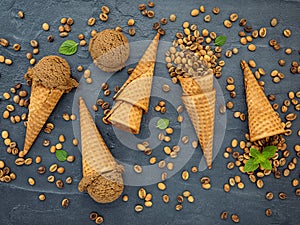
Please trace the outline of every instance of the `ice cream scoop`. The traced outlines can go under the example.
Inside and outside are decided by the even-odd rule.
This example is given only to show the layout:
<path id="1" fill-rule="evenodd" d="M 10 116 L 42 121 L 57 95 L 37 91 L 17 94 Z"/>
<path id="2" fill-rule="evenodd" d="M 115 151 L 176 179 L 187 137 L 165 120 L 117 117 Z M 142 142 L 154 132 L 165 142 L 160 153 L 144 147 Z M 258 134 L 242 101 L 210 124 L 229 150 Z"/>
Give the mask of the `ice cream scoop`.
<path id="1" fill-rule="evenodd" d="M 92 199 L 99 203 L 109 203 L 114 201 L 119 198 L 123 191 L 124 187 L 121 173 L 117 171 L 112 171 L 105 174 L 100 174 L 94 171 L 91 175 L 83 177 L 78 186 L 78 190 L 81 192 L 85 191 L 89 194 Z"/>
<path id="2" fill-rule="evenodd" d="M 96 33 L 96 35 L 90 40 L 89 47 L 90 54 L 94 61 L 94 64 L 102 70 L 106 72 L 115 72 L 120 70 L 125 67 L 125 63 L 129 57 L 130 49 L 126 36 L 121 32 L 109 29 L 107 29 L 100 32 Z"/>
<path id="3" fill-rule="evenodd" d="M 67 61 L 61 57 L 52 55 L 53 56 L 47 56 L 41 59 L 33 68 L 29 68 L 27 72 L 24 76 L 25 79 L 31 81 L 33 86 L 42 85 L 47 88 L 54 89 L 58 89 L 68 93 L 70 90 L 78 85 L 77 81 L 70 77 L 71 74 L 70 67 Z"/>

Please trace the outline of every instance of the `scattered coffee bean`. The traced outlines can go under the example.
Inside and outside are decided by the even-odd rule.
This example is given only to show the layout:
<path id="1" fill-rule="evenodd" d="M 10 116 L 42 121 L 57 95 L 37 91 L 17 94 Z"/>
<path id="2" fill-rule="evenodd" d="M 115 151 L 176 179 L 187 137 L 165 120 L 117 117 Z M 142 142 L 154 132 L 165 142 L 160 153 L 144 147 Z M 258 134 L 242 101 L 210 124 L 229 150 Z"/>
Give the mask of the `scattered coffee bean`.
<path id="1" fill-rule="evenodd" d="M 236 223 L 239 223 L 240 220 L 238 215 L 236 214 L 232 214 L 231 216 L 231 220 Z"/>
<path id="2" fill-rule="evenodd" d="M 283 192 L 280 192 L 278 195 L 279 199 L 284 200 L 287 198 L 287 194 Z"/>
<path id="3" fill-rule="evenodd" d="M 61 205 L 63 208 L 67 208 L 68 207 L 70 202 L 68 198 L 64 198 L 61 203 Z"/>
<path id="4" fill-rule="evenodd" d="M 90 220 L 95 221 L 98 216 L 98 213 L 94 212 L 91 212 L 89 215 Z"/>
<path id="5" fill-rule="evenodd" d="M 267 210 L 266 208 L 265 215 L 269 217 L 272 215 L 272 210 L 268 208 Z"/>
<path id="6" fill-rule="evenodd" d="M 228 212 L 227 211 L 223 211 L 221 214 L 221 219 L 223 220 L 227 220 L 228 216 Z"/>

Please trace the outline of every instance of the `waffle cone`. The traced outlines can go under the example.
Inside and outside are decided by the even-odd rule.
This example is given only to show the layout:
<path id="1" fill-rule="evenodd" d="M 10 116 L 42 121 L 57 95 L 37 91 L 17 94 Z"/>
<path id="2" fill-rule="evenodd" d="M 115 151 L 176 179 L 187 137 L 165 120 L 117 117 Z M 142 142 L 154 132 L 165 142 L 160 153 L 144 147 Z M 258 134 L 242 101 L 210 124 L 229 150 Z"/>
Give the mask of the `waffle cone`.
<path id="1" fill-rule="evenodd" d="M 213 148 L 214 126 L 215 107 L 216 95 L 216 90 L 210 91 L 205 93 L 191 96 L 187 95 L 182 95 L 182 100 L 185 106 L 191 120 L 199 141 L 207 164 L 208 168 L 212 168 L 212 152 Z"/>
<path id="2" fill-rule="evenodd" d="M 248 110 L 248 122 L 250 137 L 250 141 L 254 142 L 254 141 L 258 140 L 275 135 L 282 134 L 286 132 L 281 122 L 281 120 L 277 113 L 274 111 L 271 105 L 257 81 L 249 67 L 246 61 L 242 60 L 241 62 L 241 66 L 244 73 L 244 82 L 246 95 L 246 99 Z"/>
<path id="3" fill-rule="evenodd" d="M 99 174 L 105 173 L 110 171 L 117 170 L 118 166 L 115 160 L 100 134 L 86 106 L 84 101 L 81 97 L 79 100 L 80 123 L 81 135 L 82 159 L 83 173 L 83 177 L 91 176 L 95 172 Z"/>
<path id="4" fill-rule="evenodd" d="M 182 88 L 183 92 L 182 100 L 186 108 L 196 133 L 202 149 L 208 168 L 212 168 L 212 153 L 213 147 L 214 125 L 215 108 L 216 96 L 216 92 L 213 86 L 213 73 L 208 73 L 205 75 L 193 77 L 178 77 Z"/>
<path id="5" fill-rule="evenodd" d="M 142 57 L 133 72 L 114 97 L 116 102 L 109 114 L 104 118 L 107 122 L 123 130 L 136 134 L 138 134 L 140 129 L 140 125 L 143 112 L 147 113 L 149 105 L 151 91 L 155 65 L 157 50 L 160 36 L 158 32 L 154 38 Z"/>
<path id="6" fill-rule="evenodd" d="M 19 156 L 24 157 L 28 153 L 30 149 L 40 132 L 55 107 L 60 99 L 64 92 L 63 90 L 46 88 L 42 85 L 37 85 L 33 84 L 32 87 L 30 99 L 29 110 L 28 120 L 26 129 L 26 133 L 24 146 L 23 151 L 20 152 Z"/>

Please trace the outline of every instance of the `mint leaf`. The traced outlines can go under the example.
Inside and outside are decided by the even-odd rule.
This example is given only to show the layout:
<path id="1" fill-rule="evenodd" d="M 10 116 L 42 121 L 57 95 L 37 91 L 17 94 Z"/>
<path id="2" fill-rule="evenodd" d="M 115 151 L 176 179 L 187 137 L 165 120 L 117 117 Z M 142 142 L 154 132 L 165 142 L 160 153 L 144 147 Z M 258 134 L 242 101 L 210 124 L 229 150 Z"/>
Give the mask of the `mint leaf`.
<path id="1" fill-rule="evenodd" d="M 268 146 L 264 148 L 262 152 L 262 154 L 264 157 L 264 158 L 268 159 L 272 158 L 275 154 L 277 149 L 276 146 Z"/>
<path id="2" fill-rule="evenodd" d="M 67 41 L 63 42 L 59 48 L 59 53 L 65 55 L 72 55 L 76 53 L 77 51 L 78 45 L 79 44 L 72 40 L 65 40 Z"/>
<path id="3" fill-rule="evenodd" d="M 223 46 L 226 42 L 227 39 L 226 36 L 222 35 L 220 36 L 218 36 L 215 40 L 215 45 L 218 46 Z"/>
<path id="4" fill-rule="evenodd" d="M 157 128 L 161 129 L 162 130 L 166 129 L 169 125 L 169 120 L 165 118 L 162 118 L 158 120 L 157 123 Z"/>
<path id="5" fill-rule="evenodd" d="M 56 158 L 61 162 L 67 161 L 66 160 L 68 156 L 68 153 L 64 150 L 56 150 Z"/>
<path id="6" fill-rule="evenodd" d="M 254 158 L 250 158 L 246 163 L 244 167 L 244 171 L 247 172 L 252 172 L 256 170 L 259 166 L 259 165 Z"/>
<path id="7" fill-rule="evenodd" d="M 269 160 L 266 160 L 260 163 L 260 164 L 264 169 L 268 170 L 272 170 L 272 165 Z"/>
<path id="8" fill-rule="evenodd" d="M 254 148 L 250 148 L 250 153 L 252 157 L 257 158 L 259 157 L 260 153 L 258 150 Z"/>

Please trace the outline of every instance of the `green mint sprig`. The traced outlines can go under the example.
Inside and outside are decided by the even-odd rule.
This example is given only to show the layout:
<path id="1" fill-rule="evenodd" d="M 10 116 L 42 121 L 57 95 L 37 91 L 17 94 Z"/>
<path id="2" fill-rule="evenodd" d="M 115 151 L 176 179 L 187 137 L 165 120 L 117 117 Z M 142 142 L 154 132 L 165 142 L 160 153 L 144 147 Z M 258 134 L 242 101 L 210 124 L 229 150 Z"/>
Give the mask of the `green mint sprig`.
<path id="1" fill-rule="evenodd" d="M 266 146 L 261 153 L 256 149 L 252 148 L 250 150 L 250 154 L 252 157 L 246 163 L 244 167 L 244 171 L 247 172 L 252 172 L 256 170 L 259 166 L 260 164 L 264 169 L 269 170 L 273 169 L 272 168 L 272 165 L 269 160 L 271 158 L 275 155 L 277 149 L 276 146 Z"/>

